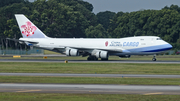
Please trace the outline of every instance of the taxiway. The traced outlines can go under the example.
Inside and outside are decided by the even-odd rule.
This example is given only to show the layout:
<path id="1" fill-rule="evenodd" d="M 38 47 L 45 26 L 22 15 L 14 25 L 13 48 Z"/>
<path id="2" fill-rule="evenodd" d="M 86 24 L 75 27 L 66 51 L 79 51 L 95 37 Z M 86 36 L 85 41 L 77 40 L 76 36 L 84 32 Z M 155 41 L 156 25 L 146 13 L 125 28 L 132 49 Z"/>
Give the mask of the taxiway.
<path id="1" fill-rule="evenodd" d="M 85 94 L 83 93 L 98 94 L 141 94 L 145 95 L 162 94 L 167 94 L 176 95 L 180 95 L 180 86 L 160 86 L 142 85 L 100 85 L 86 84 L 88 85 L 80 84 L 18 84 L 20 83 L 11 84 L 1 83 L 0 86 L 0 92 L 21 92 L 26 93 L 24 92 L 43 93 L 78 93 Z"/>
<path id="2" fill-rule="evenodd" d="M 102 61 L 98 60 L 100 61 L 94 61 L 80 60 L 67 60 L 69 64 L 70 63 L 144 63 L 155 64 L 159 63 L 157 64 L 180 64 L 180 61 L 154 61 L 148 60 L 150 61 L 144 60 L 140 60 L 142 61 L 136 60 L 116 60 Z M 64 63 L 65 61 L 66 60 L 61 60 L 55 59 L 57 60 L 49 59 L 0 59 L 0 62 L 53 62 Z"/>

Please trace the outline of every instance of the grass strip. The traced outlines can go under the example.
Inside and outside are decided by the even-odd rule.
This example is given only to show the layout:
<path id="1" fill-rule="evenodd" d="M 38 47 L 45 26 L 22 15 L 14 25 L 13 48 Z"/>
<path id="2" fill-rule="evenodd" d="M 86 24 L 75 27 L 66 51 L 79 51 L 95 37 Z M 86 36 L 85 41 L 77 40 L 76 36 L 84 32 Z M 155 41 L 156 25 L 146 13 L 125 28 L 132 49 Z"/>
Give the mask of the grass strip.
<path id="1" fill-rule="evenodd" d="M 118 63 L 67 63 L 69 64 L 61 63 L 48 63 L 26 62 L 28 63 L 24 62 L 0 62 L 0 72 L 3 73 L 83 73 L 96 74 L 94 73 L 101 74 L 157 74 L 180 75 L 180 64 L 144 64 L 126 63 L 122 63 L 124 64 Z"/>
<path id="2" fill-rule="evenodd" d="M 109 78 L 91 77 L 43 77 L 39 76 L 41 77 L 18 76 L 0 76 L 0 82 L 3 83 L 52 83 L 57 84 L 55 83 L 72 84 L 119 84 L 136 85 L 180 85 L 180 78 Z"/>
<path id="3" fill-rule="evenodd" d="M 130 95 L 112 94 L 61 94 L 53 93 L 55 94 L 49 93 L 51 94 L 45 93 L 0 93 L 0 97 L 1 101 L 45 101 L 64 101 L 179 101 L 180 97 L 179 95 Z"/>

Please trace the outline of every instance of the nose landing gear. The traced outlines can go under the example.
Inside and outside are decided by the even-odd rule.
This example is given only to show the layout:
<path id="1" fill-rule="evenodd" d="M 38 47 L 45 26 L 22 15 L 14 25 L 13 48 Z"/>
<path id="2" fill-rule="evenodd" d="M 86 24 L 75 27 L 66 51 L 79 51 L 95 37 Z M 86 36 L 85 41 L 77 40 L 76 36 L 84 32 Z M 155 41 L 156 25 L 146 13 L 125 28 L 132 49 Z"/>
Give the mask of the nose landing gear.
<path id="1" fill-rule="evenodd" d="M 156 55 L 154 55 L 152 59 L 152 61 L 156 61 Z"/>

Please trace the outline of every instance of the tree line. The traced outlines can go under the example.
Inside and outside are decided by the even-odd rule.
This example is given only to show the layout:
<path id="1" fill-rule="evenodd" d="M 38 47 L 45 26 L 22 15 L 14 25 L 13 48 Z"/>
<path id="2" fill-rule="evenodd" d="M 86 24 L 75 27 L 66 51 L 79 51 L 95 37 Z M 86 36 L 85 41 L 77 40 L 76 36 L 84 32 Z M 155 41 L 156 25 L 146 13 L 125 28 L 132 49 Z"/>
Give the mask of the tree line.
<path id="1" fill-rule="evenodd" d="M 120 12 L 116 13 L 110 11 L 100 12 L 97 14 L 93 14 L 93 5 L 85 1 L 81 0 L 37 0 L 33 2 L 29 2 L 28 0 L 0 0 L 0 38 L 13 38 L 17 39 L 21 37 L 21 34 L 14 16 L 14 14 L 23 14 L 27 16 L 32 22 L 44 32 L 47 36 L 57 38 L 73 38 L 71 37 L 80 38 L 120 38 L 134 36 L 159 36 L 164 40 L 172 44 L 175 48 L 180 49 L 180 7 L 176 5 L 171 5 L 170 7 L 166 6 L 160 10 L 143 10 L 132 12 Z"/>

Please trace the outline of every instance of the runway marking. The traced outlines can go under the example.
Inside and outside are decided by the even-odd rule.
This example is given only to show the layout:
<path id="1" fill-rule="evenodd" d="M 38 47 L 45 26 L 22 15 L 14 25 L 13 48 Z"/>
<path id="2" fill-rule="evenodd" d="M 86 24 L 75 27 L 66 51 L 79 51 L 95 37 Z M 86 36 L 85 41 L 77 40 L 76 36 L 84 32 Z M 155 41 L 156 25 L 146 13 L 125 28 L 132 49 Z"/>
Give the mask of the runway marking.
<path id="1" fill-rule="evenodd" d="M 118 85 L 122 86 L 126 85 L 125 86 L 129 84 L 120 84 Z"/>
<path id="2" fill-rule="evenodd" d="M 163 92 L 157 92 L 155 93 L 147 93 L 142 95 L 156 95 L 163 94 Z"/>
<path id="3" fill-rule="evenodd" d="M 22 91 L 15 91 L 18 92 L 32 92 L 43 91 L 41 90 L 26 90 Z"/>
<path id="4" fill-rule="evenodd" d="M 44 92 L 47 91 L 51 91 L 49 92 L 53 91 L 57 92 L 55 91 L 66 92 L 74 92 L 78 93 L 78 92 L 91 93 L 127 93 L 127 91 L 111 91 L 97 90 L 88 90 L 84 89 L 86 90 L 43 90 Z M 131 91 L 134 93 L 137 93 L 135 92 Z M 142 94 L 141 92 L 140 94 Z"/>

